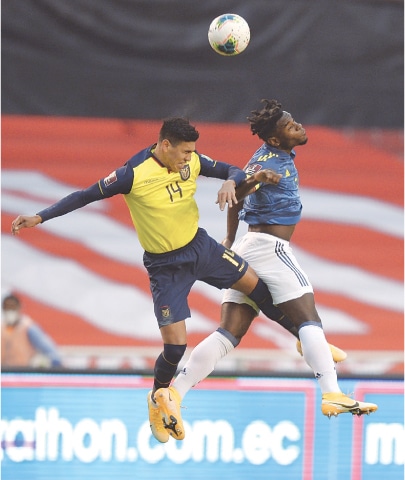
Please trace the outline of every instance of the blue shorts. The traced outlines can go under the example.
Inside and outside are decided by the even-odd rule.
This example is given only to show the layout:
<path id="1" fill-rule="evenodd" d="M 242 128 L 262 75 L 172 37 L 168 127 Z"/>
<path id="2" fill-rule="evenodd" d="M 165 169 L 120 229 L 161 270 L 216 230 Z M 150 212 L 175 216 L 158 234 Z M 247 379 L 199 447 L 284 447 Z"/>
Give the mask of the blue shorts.
<path id="1" fill-rule="evenodd" d="M 183 247 L 168 253 L 156 254 L 145 252 L 143 258 L 145 267 L 148 271 L 156 318 L 160 327 L 180 321 L 190 317 L 190 309 L 188 303 L 188 295 L 194 283 L 199 280 L 211 285 L 219 289 L 229 288 L 237 282 L 246 272 L 248 265 L 239 255 L 227 249 L 209 236 L 204 229 L 199 228 L 195 237 L 190 243 Z"/>

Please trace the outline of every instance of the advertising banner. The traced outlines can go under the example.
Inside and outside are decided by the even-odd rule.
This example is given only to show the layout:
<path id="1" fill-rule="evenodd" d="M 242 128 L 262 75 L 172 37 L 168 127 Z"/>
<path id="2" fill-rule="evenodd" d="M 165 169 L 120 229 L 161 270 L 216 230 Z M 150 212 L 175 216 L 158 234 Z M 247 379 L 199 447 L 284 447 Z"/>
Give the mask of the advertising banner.
<path id="1" fill-rule="evenodd" d="M 98 375 L 2 374 L 1 460 L 3 480 L 140 479 L 224 479 L 358 480 L 403 480 L 405 451 L 403 381 L 367 381 L 341 380 L 342 391 L 352 392 L 356 399 L 378 403 L 379 410 L 370 416 L 359 417 L 346 414 L 329 420 L 320 411 L 321 396 L 316 381 L 311 379 L 227 378 L 208 378 L 184 397 L 182 414 L 187 437 L 180 442 L 171 438 L 167 444 L 159 444 L 151 434 L 148 419 L 146 396 L 152 382 L 150 378 L 121 375 Z"/>

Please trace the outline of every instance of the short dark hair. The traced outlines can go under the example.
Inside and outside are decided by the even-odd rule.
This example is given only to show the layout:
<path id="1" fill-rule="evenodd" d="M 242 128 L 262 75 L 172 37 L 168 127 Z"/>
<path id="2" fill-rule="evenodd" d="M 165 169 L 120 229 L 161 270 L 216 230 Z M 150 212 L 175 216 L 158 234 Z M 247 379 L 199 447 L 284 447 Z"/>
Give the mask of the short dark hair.
<path id="1" fill-rule="evenodd" d="M 251 131 L 253 135 L 258 135 L 259 138 L 266 142 L 271 136 L 275 135 L 277 127 L 277 123 L 284 113 L 281 104 L 276 100 L 270 100 L 264 99 L 260 101 L 265 105 L 261 110 L 255 110 L 251 112 L 251 116 L 247 118 L 250 123 Z"/>
<path id="2" fill-rule="evenodd" d="M 2 305 L 3 308 L 6 302 L 6 301 L 10 300 L 16 303 L 19 308 L 21 306 L 21 302 L 19 298 L 15 295 L 14 294 L 10 294 L 6 296 L 3 298 Z"/>
<path id="3" fill-rule="evenodd" d="M 182 142 L 195 142 L 199 137 L 199 133 L 193 125 L 191 125 L 188 119 L 180 117 L 172 117 L 164 120 L 159 134 L 159 141 L 166 139 L 174 146 Z"/>

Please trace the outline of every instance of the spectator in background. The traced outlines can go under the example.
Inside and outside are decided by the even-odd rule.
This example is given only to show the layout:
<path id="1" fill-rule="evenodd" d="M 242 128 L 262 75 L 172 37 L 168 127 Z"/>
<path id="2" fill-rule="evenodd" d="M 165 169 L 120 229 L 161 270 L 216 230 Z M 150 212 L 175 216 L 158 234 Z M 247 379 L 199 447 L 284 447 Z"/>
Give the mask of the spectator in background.
<path id="1" fill-rule="evenodd" d="M 16 367 L 39 366 L 38 363 L 42 366 L 47 366 L 58 367 L 62 365 L 61 359 L 55 344 L 49 336 L 28 316 L 22 313 L 20 300 L 17 296 L 10 294 L 3 299 L 2 306 L 1 362 L 3 367 Z M 46 360 L 45 364 L 38 362 L 38 357 Z"/>

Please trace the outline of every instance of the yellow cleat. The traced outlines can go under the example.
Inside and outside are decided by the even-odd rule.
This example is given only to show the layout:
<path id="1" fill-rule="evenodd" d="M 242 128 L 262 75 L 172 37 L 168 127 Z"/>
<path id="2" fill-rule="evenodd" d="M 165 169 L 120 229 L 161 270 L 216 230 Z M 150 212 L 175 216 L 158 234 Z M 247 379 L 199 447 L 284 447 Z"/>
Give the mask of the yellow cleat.
<path id="1" fill-rule="evenodd" d="M 178 440 L 183 440 L 185 436 L 184 428 L 180 412 L 181 402 L 180 395 L 174 387 L 170 387 L 168 388 L 162 388 L 157 390 L 154 395 L 156 403 L 159 406 L 161 417 L 164 427 L 170 436 Z"/>
<path id="2" fill-rule="evenodd" d="M 342 413 L 351 413 L 360 416 L 364 414 L 369 414 L 376 411 L 379 407 L 375 404 L 357 401 L 340 392 L 341 393 L 327 393 L 322 395 L 322 403 L 321 407 L 322 413 L 330 418 L 332 416 L 336 416 Z"/>
<path id="3" fill-rule="evenodd" d="M 346 352 L 331 344 L 329 344 L 329 345 L 332 355 L 334 362 L 337 363 L 344 361 L 347 357 L 347 353 Z M 296 347 L 297 350 L 300 355 L 303 356 L 302 348 L 301 343 L 299 340 L 297 340 Z"/>
<path id="4" fill-rule="evenodd" d="M 159 406 L 154 403 L 151 397 L 152 391 L 150 391 L 147 396 L 148 407 L 149 413 L 149 419 L 151 430 L 153 435 L 159 442 L 164 443 L 168 442 L 170 436 L 164 424 L 162 419 L 162 415 L 160 411 Z"/>

